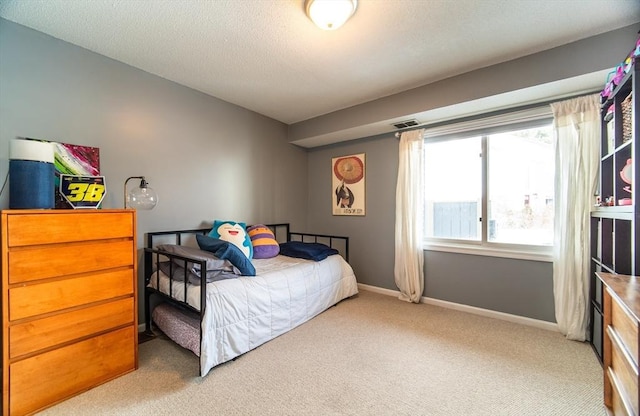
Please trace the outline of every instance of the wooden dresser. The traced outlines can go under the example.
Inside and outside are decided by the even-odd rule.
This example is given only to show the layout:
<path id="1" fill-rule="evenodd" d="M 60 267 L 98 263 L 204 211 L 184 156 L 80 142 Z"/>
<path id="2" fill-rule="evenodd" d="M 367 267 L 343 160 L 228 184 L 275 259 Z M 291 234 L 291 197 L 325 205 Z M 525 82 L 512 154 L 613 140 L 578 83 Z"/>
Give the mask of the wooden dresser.
<path id="1" fill-rule="evenodd" d="M 136 369 L 138 365 L 137 338 L 137 293 L 136 214 L 134 210 L 2 210 L 0 214 L 1 221 L 2 271 L 2 415 L 31 414 Z"/>
<path id="2" fill-rule="evenodd" d="M 638 371 L 639 357 L 640 291 L 640 277 L 603 273 L 598 272 L 598 276 L 602 281 L 605 287 L 603 303 L 604 307 L 604 328 L 603 353 L 604 375 L 604 402 L 610 414 L 619 415 L 639 415 L 639 375 Z"/>

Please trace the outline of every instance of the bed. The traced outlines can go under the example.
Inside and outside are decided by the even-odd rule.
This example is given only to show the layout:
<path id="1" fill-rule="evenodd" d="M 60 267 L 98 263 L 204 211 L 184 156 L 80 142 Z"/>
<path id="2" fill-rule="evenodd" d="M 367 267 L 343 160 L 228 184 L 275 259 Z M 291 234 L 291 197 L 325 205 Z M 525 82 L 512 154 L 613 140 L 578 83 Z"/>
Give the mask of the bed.
<path id="1" fill-rule="evenodd" d="M 148 233 L 144 257 L 145 283 L 145 327 L 147 333 L 152 334 L 154 325 L 175 342 L 198 356 L 200 360 L 200 376 L 204 376 L 214 367 L 235 358 L 300 325 L 341 301 L 358 293 L 356 278 L 348 262 L 349 248 L 349 237 L 291 232 L 288 223 L 264 225 L 271 231 L 279 253 L 268 258 L 253 258 L 247 266 L 255 268 L 255 276 L 241 276 L 234 263 L 230 269 L 229 262 L 221 263 L 225 255 L 206 246 L 202 249 L 202 241 L 212 232 L 212 228 L 154 232 Z"/>

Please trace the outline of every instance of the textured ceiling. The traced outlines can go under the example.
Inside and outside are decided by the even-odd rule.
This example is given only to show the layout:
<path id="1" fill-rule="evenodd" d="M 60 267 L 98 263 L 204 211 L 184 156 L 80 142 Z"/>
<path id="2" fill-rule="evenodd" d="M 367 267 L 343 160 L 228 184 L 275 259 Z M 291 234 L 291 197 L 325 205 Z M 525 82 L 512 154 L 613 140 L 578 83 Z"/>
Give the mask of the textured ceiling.
<path id="1" fill-rule="evenodd" d="M 316 28 L 304 13 L 304 0 L 0 0 L 0 17 L 7 19 L 138 68 L 289 124 L 305 120 L 472 70 L 516 58 L 629 25 L 640 21 L 640 0 L 360 0 L 355 15 L 338 31 L 324 31 Z"/>

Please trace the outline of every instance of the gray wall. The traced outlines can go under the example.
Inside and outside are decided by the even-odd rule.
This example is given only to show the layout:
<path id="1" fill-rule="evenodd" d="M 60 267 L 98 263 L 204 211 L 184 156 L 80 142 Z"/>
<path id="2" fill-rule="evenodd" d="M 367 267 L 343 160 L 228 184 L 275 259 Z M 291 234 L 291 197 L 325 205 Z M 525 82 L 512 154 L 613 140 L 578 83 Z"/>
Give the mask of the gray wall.
<path id="1" fill-rule="evenodd" d="M 398 140 L 391 135 L 333 145 L 310 150 L 309 157 L 308 229 L 313 232 L 322 232 L 340 235 L 348 235 L 350 239 L 350 261 L 360 283 L 396 290 L 393 277 L 394 251 L 395 191 L 398 163 Z M 331 158 L 355 153 L 365 153 L 366 173 L 366 216 L 332 216 L 333 194 L 331 179 Z"/>
<path id="2" fill-rule="evenodd" d="M 100 147 L 101 173 L 105 176 L 108 191 L 104 204 L 105 208 L 121 208 L 123 204 L 123 183 L 128 176 L 144 175 L 159 195 L 159 204 L 153 211 L 138 211 L 138 247 L 142 247 L 144 234 L 150 231 L 204 227 L 217 218 L 251 222 L 290 222 L 295 229 L 304 229 L 306 218 L 307 157 L 305 151 L 288 143 L 286 125 L 123 64 L 0 18 L 0 177 L 3 182 L 8 172 L 8 140 L 18 137 L 30 137 Z M 9 208 L 8 193 L 6 188 L 0 197 L 0 209 Z"/>

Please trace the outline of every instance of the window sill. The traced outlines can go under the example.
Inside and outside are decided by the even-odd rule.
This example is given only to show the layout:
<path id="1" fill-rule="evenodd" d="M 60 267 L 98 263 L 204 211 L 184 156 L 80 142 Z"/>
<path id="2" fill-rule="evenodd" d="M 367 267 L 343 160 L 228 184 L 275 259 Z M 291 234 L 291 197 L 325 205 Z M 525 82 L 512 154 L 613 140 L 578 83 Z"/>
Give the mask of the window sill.
<path id="1" fill-rule="evenodd" d="M 552 247 L 546 247 L 535 250 L 522 250 L 499 247 L 489 247 L 477 245 L 478 246 L 464 244 L 423 242 L 423 250 L 457 253 L 464 254 L 485 256 L 506 258 L 535 261 L 548 262 L 553 262 Z"/>

